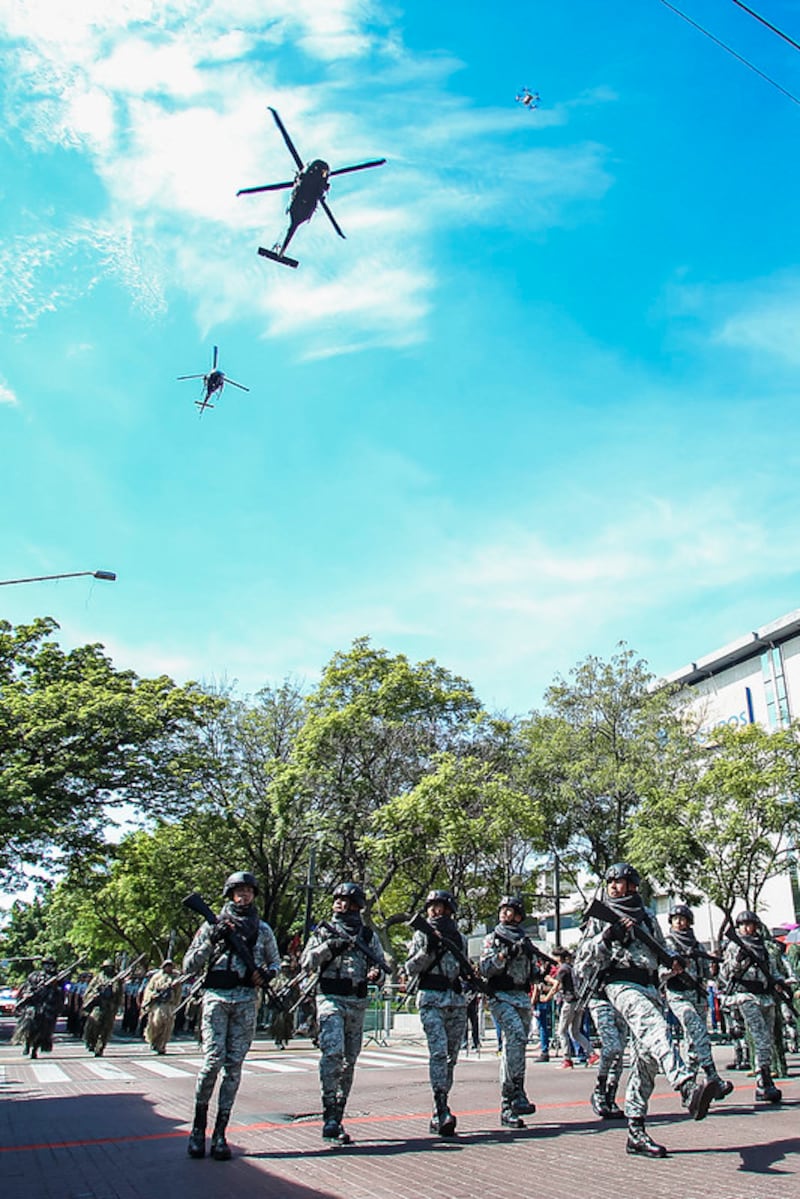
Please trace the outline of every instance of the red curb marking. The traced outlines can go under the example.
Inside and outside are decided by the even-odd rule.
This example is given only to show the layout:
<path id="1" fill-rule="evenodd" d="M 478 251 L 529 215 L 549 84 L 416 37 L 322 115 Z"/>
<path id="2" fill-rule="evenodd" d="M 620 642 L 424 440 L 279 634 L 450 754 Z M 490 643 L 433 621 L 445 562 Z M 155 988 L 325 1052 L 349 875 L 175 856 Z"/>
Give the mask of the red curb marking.
<path id="1" fill-rule="evenodd" d="M 82 1148 L 110 1144 L 133 1144 L 185 1137 L 189 1130 L 188 1125 L 186 1130 L 182 1130 L 122 1137 L 108 1137 L 58 1142 L 45 1142 L 22 1145 L 0 1145 L 0 1153 Z M 292 1129 L 322 1127 L 322 1120 L 315 1121 L 267 1122 L 231 1126 L 229 1131 L 233 1133 L 279 1129 Z M 426 1121 L 430 1119 L 429 1112 L 400 1115 L 396 1113 L 348 1118 L 346 1124 L 360 1126 L 399 1120 Z M 573 1107 L 589 1107 L 588 1099 L 537 1105 L 537 1114 Z M 492 1108 L 456 1112 L 460 1118 L 497 1116 L 500 1109 Z M 734 1091 L 750 1090 L 750 1083 L 734 1087 Z M 666 1098 L 668 1094 L 660 1094 L 652 1098 Z M 535 1129 L 535 1124 L 527 1127 Z"/>

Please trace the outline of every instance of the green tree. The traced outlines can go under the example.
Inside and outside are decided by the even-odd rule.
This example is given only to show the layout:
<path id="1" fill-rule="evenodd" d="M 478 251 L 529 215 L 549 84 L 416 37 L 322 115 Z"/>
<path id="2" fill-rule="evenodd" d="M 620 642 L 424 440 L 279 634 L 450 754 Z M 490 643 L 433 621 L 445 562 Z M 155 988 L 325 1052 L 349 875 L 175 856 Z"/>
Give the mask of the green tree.
<path id="1" fill-rule="evenodd" d="M 578 867 L 586 867 L 594 874 L 601 877 L 608 865 L 623 856 L 628 840 L 630 823 L 642 802 L 653 793 L 663 794 L 693 775 L 699 750 L 686 717 L 672 690 L 655 686 L 655 678 L 633 652 L 622 645 L 608 663 L 590 656 L 572 670 L 568 681 L 559 676 L 545 693 L 546 711 L 534 713 L 519 729 L 522 748 L 521 779 L 540 802 L 550 848 L 559 853 L 575 880 Z"/>
<path id="2" fill-rule="evenodd" d="M 714 731 L 715 745 L 706 747 L 703 767 L 696 778 L 680 780 L 677 785 L 655 790 L 645 799 L 632 824 L 628 844 L 637 864 L 669 889 L 693 901 L 702 892 L 727 913 L 738 898 L 755 911 L 766 881 L 785 870 L 787 853 L 800 831 L 800 753 L 799 726 L 771 733 L 755 723 L 740 729 L 723 727 Z"/>
<path id="3" fill-rule="evenodd" d="M 169 678 L 141 679 L 131 671 L 117 671 L 99 645 L 87 645 L 65 653 L 51 636 L 58 626 L 46 617 L 16 628 L 0 621 L 0 876 L 8 883 L 18 882 L 24 866 L 65 867 L 71 856 L 91 854 L 102 844 L 113 810 L 128 804 L 149 815 L 179 811 L 185 802 L 188 782 L 198 767 L 196 730 L 210 701 L 195 686 L 177 687 Z"/>

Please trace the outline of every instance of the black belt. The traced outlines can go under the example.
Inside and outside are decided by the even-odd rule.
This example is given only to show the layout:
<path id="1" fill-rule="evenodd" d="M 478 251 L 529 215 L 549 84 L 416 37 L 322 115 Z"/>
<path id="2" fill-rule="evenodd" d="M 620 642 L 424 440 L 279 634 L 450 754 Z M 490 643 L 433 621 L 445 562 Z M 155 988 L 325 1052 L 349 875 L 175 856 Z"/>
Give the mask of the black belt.
<path id="1" fill-rule="evenodd" d="M 627 967 L 612 967 L 604 974 L 603 979 L 604 984 L 619 982 L 630 982 L 645 986 L 656 986 L 658 981 L 657 974 L 640 967 L 631 966 Z"/>
<path id="2" fill-rule="evenodd" d="M 204 981 L 207 988 L 226 990 L 231 990 L 237 987 L 253 988 L 253 983 L 249 978 L 245 978 L 233 970 L 219 969 L 213 969 L 208 972 Z"/>
<path id="3" fill-rule="evenodd" d="M 493 995 L 500 991 L 507 992 L 528 992 L 529 988 L 529 984 L 515 982 L 510 975 L 503 973 L 492 977 L 487 983 L 487 990 L 488 994 Z"/>
<path id="4" fill-rule="evenodd" d="M 358 998 L 364 998 L 368 995 L 367 981 L 363 980 L 356 982 L 348 978 L 329 978 L 324 976 L 320 979 L 319 988 L 323 995 L 354 996 Z"/>
<path id="5" fill-rule="evenodd" d="M 460 995 L 462 989 L 461 982 L 459 978 L 451 980 L 442 975 L 430 973 L 420 974 L 419 990 L 430 990 L 443 992 L 451 990 Z"/>

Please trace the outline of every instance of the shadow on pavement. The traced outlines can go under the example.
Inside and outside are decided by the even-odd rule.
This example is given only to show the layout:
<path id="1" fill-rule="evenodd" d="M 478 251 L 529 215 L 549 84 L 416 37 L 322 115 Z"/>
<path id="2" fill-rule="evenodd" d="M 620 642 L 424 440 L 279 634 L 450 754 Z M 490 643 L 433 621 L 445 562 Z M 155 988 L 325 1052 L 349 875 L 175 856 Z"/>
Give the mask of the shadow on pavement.
<path id="1" fill-rule="evenodd" d="M 229 1199 L 233 1195 L 268 1193 L 271 1199 L 331 1199 L 331 1193 L 278 1178 L 245 1157 L 239 1136 L 231 1137 L 234 1159 L 224 1164 L 210 1158 L 191 1160 L 186 1153 L 188 1130 L 184 1123 L 159 1112 L 145 1096 L 139 1094 L 12 1098 L 7 1092 L 0 1123 L 0 1172 L 3 1199 L 153 1199 L 157 1196 L 190 1196 L 194 1199 Z"/>

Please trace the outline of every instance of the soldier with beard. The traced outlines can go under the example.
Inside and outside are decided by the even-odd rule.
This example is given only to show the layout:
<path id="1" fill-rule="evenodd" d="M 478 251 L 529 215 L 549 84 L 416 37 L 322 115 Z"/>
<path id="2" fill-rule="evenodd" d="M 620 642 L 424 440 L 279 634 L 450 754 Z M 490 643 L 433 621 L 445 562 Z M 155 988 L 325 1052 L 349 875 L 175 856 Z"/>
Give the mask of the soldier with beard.
<path id="1" fill-rule="evenodd" d="M 638 891 L 640 878 L 634 867 L 625 862 L 612 865 L 606 873 L 608 904 L 620 918 L 612 922 L 594 917 L 588 922 L 582 951 L 588 966 L 596 965 L 609 1002 L 627 1023 L 631 1035 L 633 1060 L 625 1101 L 625 1113 L 628 1123 L 627 1153 L 656 1158 L 666 1157 L 666 1148 L 651 1140 L 645 1126 L 648 1104 L 659 1069 L 664 1073 L 693 1118 L 698 1121 L 706 1116 L 716 1088 L 714 1084 L 695 1085 L 694 1075 L 670 1041 L 657 987 L 659 965 L 670 958 L 660 928 L 654 916 L 645 909 Z M 673 954 L 669 968 L 662 966 L 668 977 L 680 973 L 683 966 Z M 640 927 L 649 944 L 635 934 Z"/>
<path id="2" fill-rule="evenodd" d="M 351 1138 L 343 1131 L 342 1120 L 352 1084 L 355 1065 L 362 1047 L 364 1023 L 368 1001 L 368 984 L 381 985 L 389 970 L 377 934 L 363 923 L 361 913 L 366 905 L 366 897 L 362 888 L 355 882 L 342 882 L 333 892 L 333 920 L 321 922 L 311 934 L 301 957 L 301 969 L 310 972 L 319 971 L 316 1005 L 319 1030 L 318 1039 L 321 1054 L 319 1068 L 323 1115 L 322 1138 L 332 1145 L 347 1145 Z"/>
<path id="3" fill-rule="evenodd" d="M 525 914 L 521 897 L 507 895 L 500 898 L 497 927 L 485 939 L 480 960 L 480 972 L 487 980 L 488 1000 L 492 1016 L 502 1033 L 502 1050 L 500 1068 L 501 1096 L 501 1123 L 510 1128 L 524 1128 L 522 1116 L 534 1113 L 536 1109 L 525 1093 L 526 1049 L 532 1022 L 530 995 L 532 985 L 543 977 L 537 958 L 537 949 L 521 927 Z"/>
<path id="4" fill-rule="evenodd" d="M 197 1077 L 193 1126 L 187 1149 L 190 1158 L 205 1157 L 205 1137 L 208 1109 L 217 1077 L 222 1070 L 216 1120 L 211 1142 L 211 1155 L 215 1160 L 226 1161 L 232 1157 L 225 1134 L 234 1100 L 240 1083 L 243 1062 L 255 1034 L 257 1007 L 256 986 L 266 986 L 278 972 L 280 961 L 275 937 L 269 925 L 260 919 L 254 901 L 259 889 L 255 876 L 248 872 L 237 872 L 228 876 L 223 889 L 224 905 L 215 925 L 206 921 L 198 930 L 183 960 L 183 973 L 198 975 L 206 969 L 201 1021 L 204 1061 Z M 252 972 L 236 953 L 227 939 L 229 935 L 238 936 L 248 948 L 257 968 Z"/>
<path id="5" fill-rule="evenodd" d="M 430 1131 L 444 1137 L 454 1136 L 457 1121 L 448 1104 L 455 1066 L 466 1028 L 466 1000 L 461 983 L 468 943 L 455 922 L 457 903 L 451 892 L 446 890 L 433 890 L 427 896 L 425 907 L 430 933 L 420 930 L 414 932 L 405 969 L 409 977 L 418 979 L 418 1006 L 429 1049 L 429 1074 L 434 1103 L 434 1110 L 430 1123 Z M 459 950 L 461 958 L 448 947 L 448 943 Z"/>
<path id="6" fill-rule="evenodd" d="M 23 1053 L 30 1054 L 31 1059 L 36 1059 L 39 1051 L 51 1053 L 56 1022 L 63 1003 L 63 984 L 56 979 L 57 967 L 53 958 L 44 958 L 40 968 L 30 973 L 18 996 L 16 1009 L 18 1020 L 11 1044 L 24 1046 Z"/>
<path id="7" fill-rule="evenodd" d="M 670 930 L 666 937 L 667 947 L 680 955 L 686 966 L 685 972 L 668 977 L 665 982 L 665 995 L 668 1006 L 682 1028 L 686 1043 L 686 1056 L 690 1067 L 696 1072 L 702 1067 L 707 1079 L 715 1084 L 714 1099 L 722 1099 L 733 1091 L 733 1083 L 721 1079 L 714 1062 L 707 1024 L 707 980 L 710 976 L 709 958 L 697 940 L 692 927 L 694 919 L 691 909 L 684 903 L 675 903 L 670 908 L 668 916 Z"/>
<path id="8" fill-rule="evenodd" d="M 781 1102 L 783 1092 L 774 1085 L 771 1068 L 776 1007 L 774 988 L 770 987 L 769 979 L 774 976 L 764 938 L 760 933 L 761 924 L 755 912 L 744 910 L 736 916 L 736 933 L 732 934 L 724 952 L 721 973 L 726 990 L 726 1007 L 736 1010 L 741 1017 L 754 1045 L 757 1082 L 755 1096 L 756 1100 L 777 1104 Z"/>

